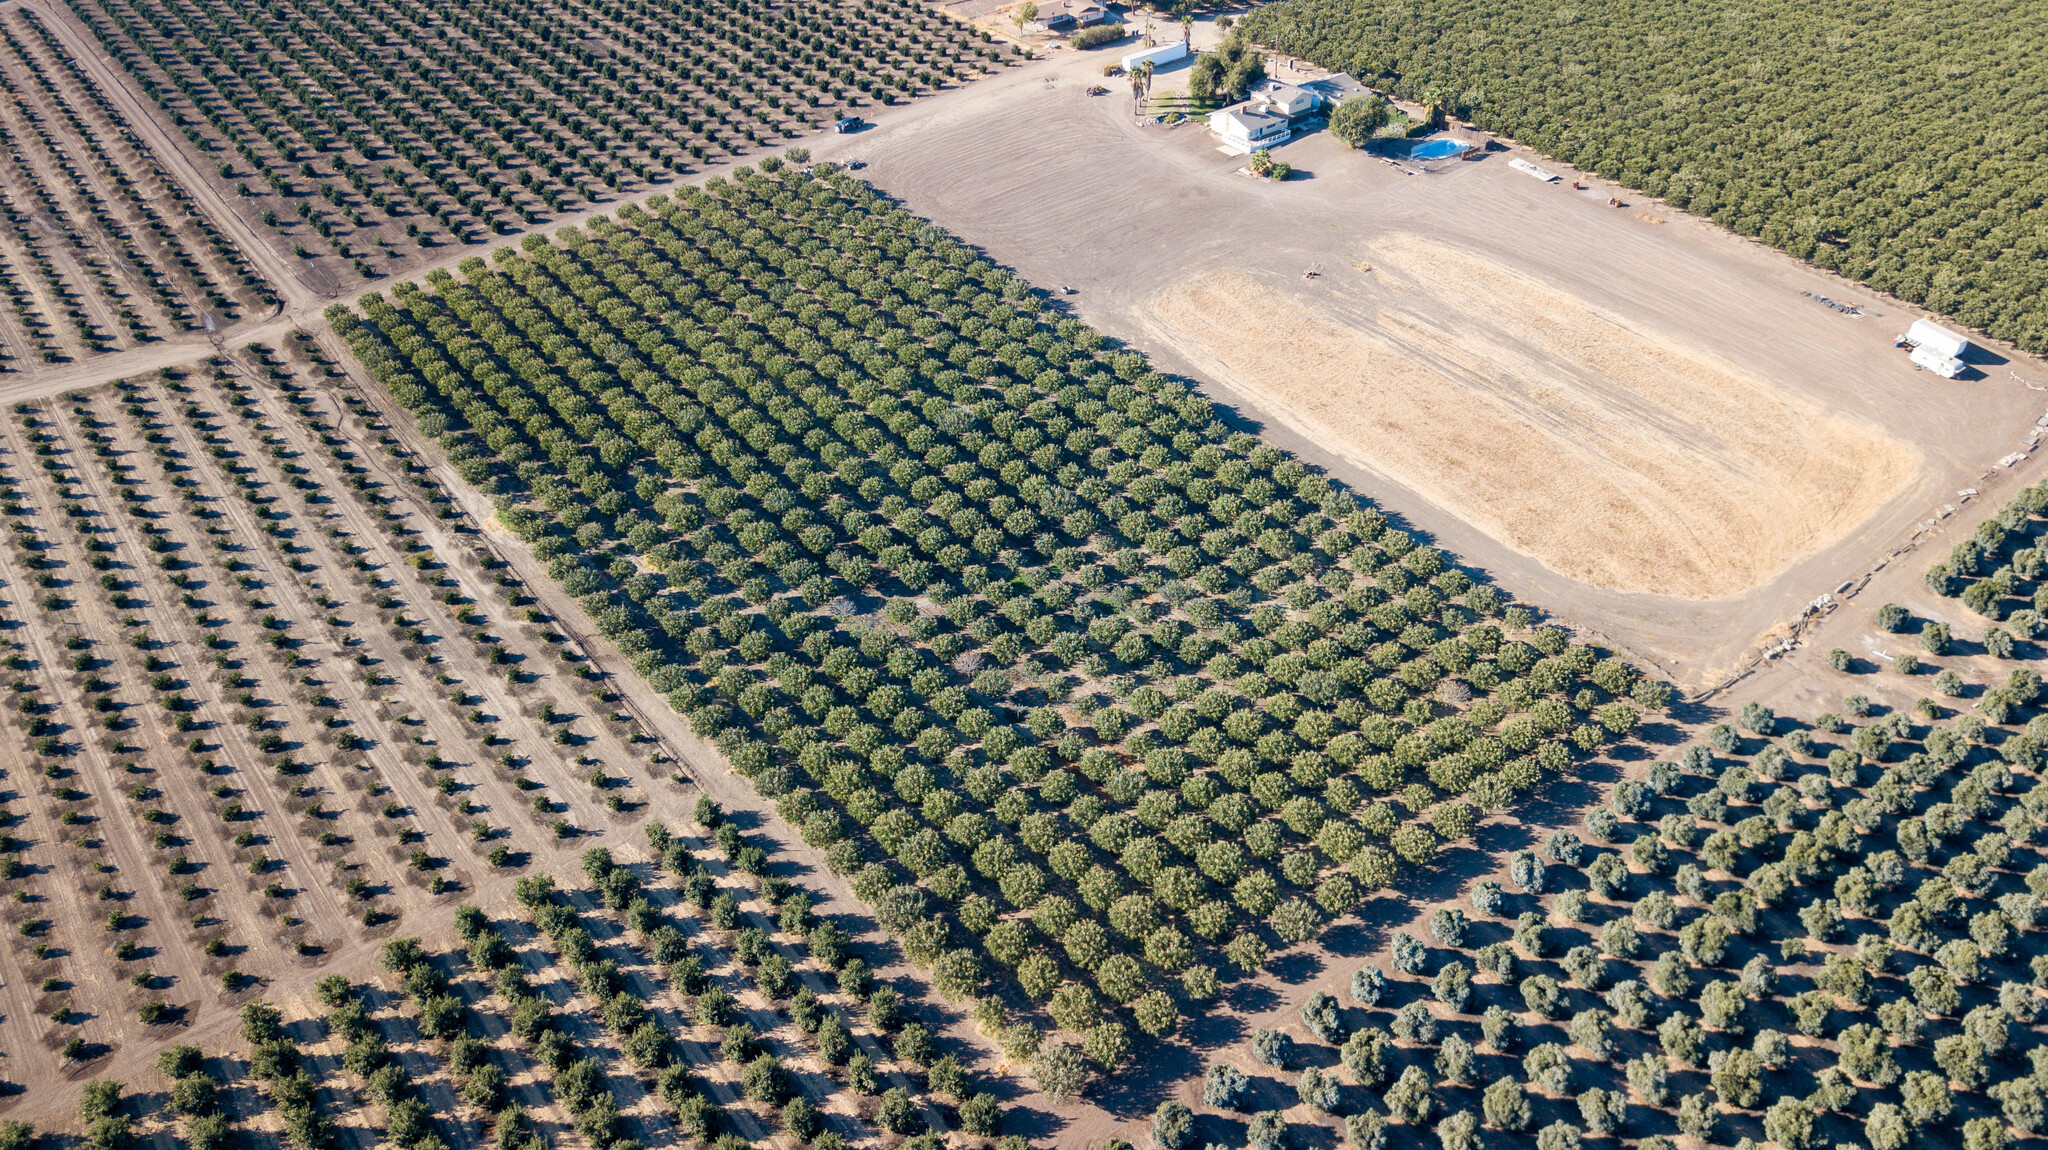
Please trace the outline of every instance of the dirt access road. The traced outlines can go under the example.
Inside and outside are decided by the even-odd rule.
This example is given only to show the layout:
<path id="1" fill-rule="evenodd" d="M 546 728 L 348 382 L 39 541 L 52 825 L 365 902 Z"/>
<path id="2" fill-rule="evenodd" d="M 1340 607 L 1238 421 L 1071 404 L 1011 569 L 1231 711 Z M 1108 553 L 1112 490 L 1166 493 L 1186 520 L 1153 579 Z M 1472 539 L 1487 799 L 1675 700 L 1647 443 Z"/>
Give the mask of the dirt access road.
<path id="1" fill-rule="evenodd" d="M 1278 150 L 1298 174 L 1282 185 L 1247 178 L 1199 127 L 1137 126 L 1124 82 L 1089 97 L 1115 50 L 1065 52 L 929 102 L 866 132 L 811 141 L 818 158 L 864 160 L 863 176 L 1042 286 L 1073 285 L 1076 315 L 1201 382 L 1211 396 L 1493 577 L 1507 590 L 1635 654 L 1689 689 L 1719 683 L 1797 619 L 1806 603 L 1862 575 L 1964 487 L 1998 498 L 2010 475 L 1985 476 L 2048 409 L 2048 369 L 2003 347 L 1975 380 L 1950 383 L 1911 369 L 1889 342 L 1918 312 L 1658 204 L 1610 207 L 1611 185 L 1545 184 L 1507 167 L 1508 152 L 1415 175 L 1314 133 Z M 1843 316 L 1800 292 L 1861 305 L 1864 317 Z"/>

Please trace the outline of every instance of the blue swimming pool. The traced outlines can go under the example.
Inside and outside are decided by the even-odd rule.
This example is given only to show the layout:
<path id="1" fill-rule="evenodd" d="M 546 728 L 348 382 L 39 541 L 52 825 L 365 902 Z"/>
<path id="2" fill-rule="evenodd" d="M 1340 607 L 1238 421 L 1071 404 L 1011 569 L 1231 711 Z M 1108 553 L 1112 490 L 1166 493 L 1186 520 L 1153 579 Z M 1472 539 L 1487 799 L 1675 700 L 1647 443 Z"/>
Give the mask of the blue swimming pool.
<path id="1" fill-rule="evenodd" d="M 1435 138 L 1421 140 L 1401 141 L 1390 144 L 1388 149 L 1390 153 L 1398 157 L 1414 159 L 1434 159 L 1454 156 L 1471 147 L 1469 143 L 1449 138 Z"/>

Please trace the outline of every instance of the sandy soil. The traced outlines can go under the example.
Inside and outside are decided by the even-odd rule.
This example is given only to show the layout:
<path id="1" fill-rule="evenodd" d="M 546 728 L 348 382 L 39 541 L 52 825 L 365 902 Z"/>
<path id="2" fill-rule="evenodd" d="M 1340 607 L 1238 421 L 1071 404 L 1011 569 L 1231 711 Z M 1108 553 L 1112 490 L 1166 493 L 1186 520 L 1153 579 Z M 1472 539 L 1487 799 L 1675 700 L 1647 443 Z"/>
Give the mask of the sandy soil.
<path id="1" fill-rule="evenodd" d="M 1372 270 L 1334 269 L 1318 303 L 1306 303 L 1282 283 L 1232 271 L 1170 290 L 1153 305 L 1163 335 L 1210 372 L 1267 397 L 1281 416 L 1311 437 L 1401 481 L 1524 555 L 1592 587 L 1711 600 L 1747 591 L 1783 570 L 1792 560 L 1837 541 L 1899 491 L 1921 461 L 1918 449 L 1695 351 L 1633 331 L 1616 317 L 1477 254 L 1436 247 L 1412 235 L 1393 235 L 1371 245 Z"/>

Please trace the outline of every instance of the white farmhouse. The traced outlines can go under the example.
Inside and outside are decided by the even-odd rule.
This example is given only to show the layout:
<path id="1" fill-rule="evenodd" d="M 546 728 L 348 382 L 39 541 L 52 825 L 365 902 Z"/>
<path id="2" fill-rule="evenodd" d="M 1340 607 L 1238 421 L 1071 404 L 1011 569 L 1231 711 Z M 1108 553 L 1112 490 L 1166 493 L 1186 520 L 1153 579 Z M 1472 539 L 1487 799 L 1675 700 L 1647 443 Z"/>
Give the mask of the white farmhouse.
<path id="1" fill-rule="evenodd" d="M 1291 136 L 1291 125 L 1288 116 L 1246 103 L 1223 108 L 1209 115 L 1208 122 L 1211 130 L 1222 142 L 1223 150 L 1235 154 L 1244 154 L 1285 143 Z"/>
<path id="2" fill-rule="evenodd" d="M 1267 80 L 1254 90 L 1249 101 L 1261 110 L 1280 114 L 1292 121 L 1311 116 L 1322 104 L 1322 98 L 1304 88 Z"/>
<path id="3" fill-rule="evenodd" d="M 1090 0 L 1042 0 L 1037 6 L 1034 18 L 1022 26 L 1025 32 L 1071 32 L 1107 22 L 1111 14 L 1107 8 Z"/>

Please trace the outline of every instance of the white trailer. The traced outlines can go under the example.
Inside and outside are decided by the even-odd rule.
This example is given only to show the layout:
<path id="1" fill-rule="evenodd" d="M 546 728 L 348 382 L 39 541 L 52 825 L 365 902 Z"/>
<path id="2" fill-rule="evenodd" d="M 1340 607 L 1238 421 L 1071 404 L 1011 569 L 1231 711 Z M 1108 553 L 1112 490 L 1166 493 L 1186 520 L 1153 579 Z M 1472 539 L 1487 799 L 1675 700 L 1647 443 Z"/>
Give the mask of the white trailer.
<path id="1" fill-rule="evenodd" d="M 1971 346 L 1968 340 L 1958 334 L 1925 320 L 1915 320 L 1903 337 L 1905 342 L 1916 348 L 1930 348 L 1948 358 L 1961 359 Z"/>
<path id="2" fill-rule="evenodd" d="M 1121 58 L 1121 66 L 1127 73 L 1147 63 L 1152 64 L 1155 70 L 1165 65 L 1179 61 L 1191 55 L 1186 41 L 1175 41 L 1168 44 L 1127 54 Z"/>
<path id="3" fill-rule="evenodd" d="M 1947 379 L 1957 379 L 1966 369 L 1965 361 L 1945 353 L 1931 344 L 1922 343 L 1913 347 L 1909 359 L 1915 364 Z"/>
<path id="4" fill-rule="evenodd" d="M 1509 160 L 1509 166 L 1526 174 L 1545 182 L 1557 182 L 1560 177 L 1556 174 L 1520 158 Z"/>

